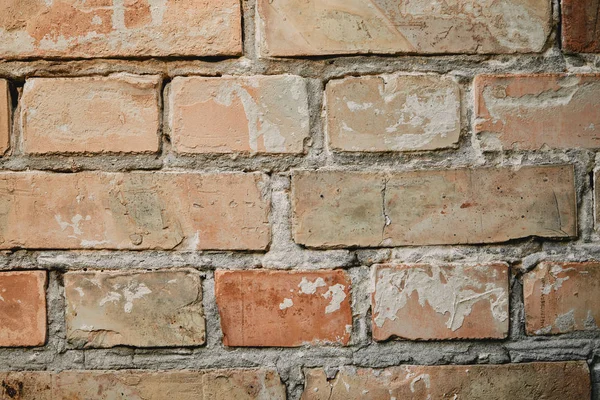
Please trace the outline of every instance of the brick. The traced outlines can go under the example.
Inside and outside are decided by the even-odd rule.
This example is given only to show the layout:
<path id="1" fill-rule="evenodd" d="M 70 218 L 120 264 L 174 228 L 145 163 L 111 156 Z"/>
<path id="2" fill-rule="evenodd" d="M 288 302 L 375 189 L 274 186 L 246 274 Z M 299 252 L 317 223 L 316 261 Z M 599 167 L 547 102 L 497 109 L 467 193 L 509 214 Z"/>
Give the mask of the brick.
<path id="1" fill-rule="evenodd" d="M 301 400 L 348 400 L 359 399 L 364 400 L 389 399 L 445 399 L 528 400 L 535 399 L 558 400 L 579 400 L 591 398 L 589 370 L 585 361 L 578 362 L 539 362 L 535 363 L 495 365 L 415 366 L 411 365 L 387 368 L 380 370 L 361 368 L 342 367 L 334 379 L 328 379 L 323 369 L 305 369 L 305 389 Z"/>
<path id="2" fill-rule="evenodd" d="M 571 75 L 559 74 L 536 74 L 534 75 L 484 75 L 475 77 L 475 120 L 474 129 L 484 150 L 536 150 L 543 147 L 556 148 L 600 148 L 600 74 Z"/>
<path id="3" fill-rule="evenodd" d="M 0 322 L 0 346 L 7 347 L 40 346 L 44 345 L 46 340 L 46 271 L 12 271 L 10 272 L 0 272 Z"/>
<path id="4" fill-rule="evenodd" d="M 130 153 L 157 152 L 159 148 L 159 121 L 160 107 L 159 102 L 160 76 L 137 76 L 129 74 L 117 74 L 108 77 L 60 78 L 36 78 L 27 80 L 23 89 L 21 126 L 23 152 L 35 154 L 58 153 Z"/>
<path id="5" fill-rule="evenodd" d="M 395 75 L 355 77 L 330 81 L 326 88 L 327 131 L 331 148 L 340 151 L 373 151 L 377 152 L 394 151 L 428 150 L 452 147 L 457 144 L 460 133 L 460 88 L 455 81 L 430 75 Z"/>
<path id="6" fill-rule="evenodd" d="M 307 344 L 330 343 L 348 344 L 352 325 L 352 314 L 350 306 L 350 280 L 344 271 L 338 270 L 323 271 L 216 271 L 215 275 L 216 297 L 220 315 L 223 334 L 223 343 L 227 346 L 267 346 L 292 347 Z"/>
<path id="7" fill-rule="evenodd" d="M 600 318 L 600 263 L 595 262 L 577 263 L 542 262 L 531 272 L 524 275 L 523 284 L 527 334 L 532 335 L 558 334 L 576 331 L 591 330 L 598 331 Z"/>
<path id="8" fill-rule="evenodd" d="M 120 173 L 87 172 L 67 174 L 36 172 L 0 173 L 0 215 L 0 249 L 24 248 L 47 249 L 162 249 L 195 250 L 219 249 L 236 250 L 265 250 L 270 241 L 270 228 L 268 220 L 269 202 L 261 193 L 266 183 L 264 175 L 257 173 L 188 173 L 170 172 L 160 173 L 142 172 Z"/>
<path id="9" fill-rule="evenodd" d="M 176 77 L 172 82 L 170 92 L 169 121 L 171 129 L 171 138 L 174 150 L 181 153 L 302 153 L 304 141 L 309 135 L 309 123 L 307 89 L 305 80 L 299 76 L 284 75 L 279 76 L 223 77 L 216 78 L 204 77 Z"/>
<path id="10" fill-rule="evenodd" d="M 0 388 L 1 398 L 25 400 L 84 399 L 104 400 L 121 399 L 135 400 L 152 399 L 205 400 L 222 400 L 235 399 L 243 400 L 262 399 L 285 400 L 285 388 L 276 371 L 268 369 L 223 369 L 225 370 L 181 371 L 159 371 L 137 370 L 103 371 L 75 371 L 51 372 L 47 371 L 31 372 L 4 372 L 0 374 L 3 384 Z"/>
<path id="11" fill-rule="evenodd" d="M 562 36 L 562 48 L 568 52 L 600 53 L 600 6 L 597 0 L 561 0 L 561 6 Z"/>
<path id="12" fill-rule="evenodd" d="M 576 215 L 576 199 L 573 166 L 553 166 L 522 167 L 517 170 L 506 168 L 490 168 L 397 172 L 295 171 L 292 175 L 293 231 L 295 241 L 305 246 L 323 248 L 348 247 L 378 247 L 414 245 L 493 243 L 532 236 L 556 238 L 561 237 L 573 237 L 577 234 Z"/>
<path id="13" fill-rule="evenodd" d="M 458 1 L 432 2 L 428 0 L 418 0 L 407 2 L 378 0 L 367 2 L 360 0 L 334 1 L 304 0 L 258 0 L 258 35 L 262 56 L 287 56 L 383 53 L 419 53 L 423 54 L 446 53 L 499 53 L 538 52 L 542 50 L 551 29 L 551 3 L 547 0 L 510 0 L 499 2 L 492 0 L 462 2 Z"/>
<path id="14" fill-rule="evenodd" d="M 111 347 L 119 345 L 126 345 L 140 347 L 189 346 L 200 345 L 205 342 L 205 323 L 202 305 L 202 292 L 200 274 L 194 270 L 164 270 L 149 272 L 136 271 L 118 272 L 69 272 L 64 275 L 66 311 L 67 340 L 77 347 Z"/>
<path id="15" fill-rule="evenodd" d="M 393 336 L 405 339 L 417 340 L 448 339 L 499 339 L 507 337 L 509 326 L 509 310 L 508 265 L 500 263 L 484 265 L 447 265 L 439 266 L 423 264 L 419 265 L 374 265 L 373 270 L 374 291 L 372 295 L 372 331 L 374 340 L 385 340 Z"/>
<path id="16" fill-rule="evenodd" d="M 9 146 L 10 139 L 11 111 L 11 100 L 9 90 L 9 86 L 7 81 L 0 79 L 0 156 L 4 154 L 8 150 Z"/>
<path id="17" fill-rule="evenodd" d="M 42 0 L 20 0 L 16 1 L 3 1 L 0 5 L 0 58 L 14 59 L 36 57 L 48 57 L 71 58 L 169 56 L 220 56 L 241 54 L 241 10 L 238 0 L 165 0 L 158 3 L 148 0 L 129 0 L 121 1 L 99 0 L 84 2 L 77 0 L 48 1 Z"/>

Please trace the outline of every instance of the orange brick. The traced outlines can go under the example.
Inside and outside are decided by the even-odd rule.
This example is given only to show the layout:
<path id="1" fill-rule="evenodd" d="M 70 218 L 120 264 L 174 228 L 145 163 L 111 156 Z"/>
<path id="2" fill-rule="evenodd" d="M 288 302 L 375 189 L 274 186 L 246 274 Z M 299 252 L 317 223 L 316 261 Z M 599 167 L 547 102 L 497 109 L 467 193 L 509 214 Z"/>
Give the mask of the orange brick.
<path id="1" fill-rule="evenodd" d="M 46 340 L 46 271 L 15 271 L 13 272 L 0 272 L 0 322 L 0 346 L 11 346 L 15 347 L 30 346 L 43 346 Z"/>
<path id="2" fill-rule="evenodd" d="M 481 145 L 484 150 L 508 150 L 512 149 L 535 150 L 546 146 L 550 148 L 600 148 L 600 74 L 573 75 L 557 74 L 538 74 L 534 75 L 484 75 L 475 77 L 475 131 L 481 141 Z"/>
<path id="3" fill-rule="evenodd" d="M 542 50 L 551 29 L 551 2 L 547 0 L 482 0 L 475 2 L 434 2 L 426 0 L 368 2 L 363 0 L 330 1 L 316 0 L 258 0 L 258 36 L 262 56 L 303 56 L 336 54 L 409 53 L 433 54 L 440 53 L 493 53 L 538 52 Z"/>
<path id="4" fill-rule="evenodd" d="M 577 263 L 541 262 L 532 272 L 525 274 L 523 284 L 527 333 L 532 335 L 556 334 L 576 331 L 589 330 L 599 331 L 600 317 L 600 262 Z"/>
<path id="5" fill-rule="evenodd" d="M 7 81 L 0 79 L 0 155 L 4 154 L 8 150 L 9 146 L 10 139 L 11 111 L 11 102 L 8 83 Z"/>
<path id="6" fill-rule="evenodd" d="M 0 372 L 0 378 L 4 384 L 0 388 L 0 396 L 4 399 L 37 400 L 80 399 L 109 400 L 118 398 L 132 400 L 160 399 L 195 400 L 226 400 L 230 399 L 243 400 L 257 400 L 262 399 L 285 400 L 285 388 L 276 371 L 268 369 L 222 369 L 224 370 L 182 371 L 160 371 L 138 370 L 105 371 L 19 372 Z"/>
<path id="7" fill-rule="evenodd" d="M 309 136 L 309 120 L 306 81 L 301 77 L 289 75 L 277 76 L 225 77 L 214 78 L 198 77 L 176 77 L 171 84 L 170 95 L 169 119 L 171 127 L 171 138 L 174 150 L 180 153 L 303 153 L 304 140 Z"/>
<path id="8" fill-rule="evenodd" d="M 6 194 L 0 198 L 0 209 L 5 210 L 0 219 L 1 232 L 0 248 L 77 249 L 165 249 L 191 250 L 208 249 L 247 250 L 265 250 L 270 242 L 270 226 L 268 221 L 269 201 L 262 194 L 266 176 L 258 173 L 211 173 L 143 172 L 121 173 L 88 172 L 69 174 L 34 172 L 0 173 L 0 192 Z"/>
<path id="9" fill-rule="evenodd" d="M 527 400 L 536 399 L 559 400 L 577 400 L 590 399 L 591 393 L 590 372 L 585 361 L 578 362 L 544 362 L 521 364 L 489 365 L 401 366 L 378 370 L 362 368 L 341 368 L 334 379 L 329 379 L 322 369 L 310 369 L 305 372 L 306 382 L 302 400 L 374 400 L 394 398 L 399 399 L 446 399 Z"/>
<path id="10" fill-rule="evenodd" d="M 25 153 L 41 154 L 48 153 L 130 153 L 157 152 L 159 148 L 159 119 L 160 109 L 159 102 L 160 76 L 139 76 L 127 74 L 117 74 L 108 77 L 60 78 L 36 78 L 25 81 L 22 99 L 22 146 Z"/>
<path id="11" fill-rule="evenodd" d="M 576 200 L 573 166 L 536 166 L 515 170 L 508 168 L 488 168 L 400 172 L 296 171 L 292 176 L 293 230 L 295 241 L 306 246 L 324 248 L 347 247 L 381 247 L 413 245 L 493 243 L 531 236 L 550 237 L 572 237 L 577 235 L 576 216 Z"/>
<path id="12" fill-rule="evenodd" d="M 600 31 L 598 23 L 600 20 L 600 7 L 597 0 L 561 0 L 562 41 L 563 49 L 569 52 L 592 53 L 596 53 L 600 52 Z"/>
<path id="13" fill-rule="evenodd" d="M 324 271 L 264 271 L 217 271 L 215 275 L 216 295 L 223 333 L 223 343 L 228 346 L 268 346 L 289 347 L 300 346 L 304 344 L 331 343 L 348 344 L 352 325 L 352 314 L 350 306 L 350 281 L 345 272 L 340 270 Z"/>
<path id="14" fill-rule="evenodd" d="M 469 266 L 463 265 L 452 265 L 438 266 L 421 264 L 423 265 L 377 265 L 373 267 L 374 277 L 374 290 L 372 297 L 373 339 L 378 340 L 385 340 L 393 336 L 413 340 L 506 338 L 509 327 L 509 305 L 508 266 L 504 264 L 494 264 Z"/>
<path id="15" fill-rule="evenodd" d="M 136 0 L 118 1 L 98 0 L 91 2 L 76 0 L 47 1 L 43 0 L 0 1 L 0 58 L 63 57 L 69 58 L 166 56 L 213 56 L 236 55 L 241 54 L 241 16 L 240 3 L 236 0 L 165 0 L 158 3 L 148 0 Z"/>

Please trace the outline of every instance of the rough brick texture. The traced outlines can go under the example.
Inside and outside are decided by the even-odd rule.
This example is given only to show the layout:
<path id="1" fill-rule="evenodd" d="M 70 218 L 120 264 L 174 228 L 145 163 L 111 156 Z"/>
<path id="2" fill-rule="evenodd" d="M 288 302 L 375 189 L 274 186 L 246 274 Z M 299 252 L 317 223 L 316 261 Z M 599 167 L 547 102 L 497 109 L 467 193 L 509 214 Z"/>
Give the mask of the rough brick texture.
<path id="1" fill-rule="evenodd" d="M 596 53 L 600 53 L 600 6 L 597 0 L 561 0 L 562 20 L 562 45 L 565 50 L 571 52 Z"/>
<path id="2" fill-rule="evenodd" d="M 11 111 L 11 103 L 8 82 L 5 80 L 0 79 L 0 155 L 4 154 L 9 147 L 10 139 Z"/>
<path id="3" fill-rule="evenodd" d="M 218 78 L 188 77 L 175 78 L 171 85 L 169 117 L 173 147 L 178 153 L 302 153 L 304 141 L 309 136 L 309 124 L 307 90 L 305 80 L 297 76 L 286 75 L 280 76 L 229 77 Z"/>
<path id="4" fill-rule="evenodd" d="M 226 400 L 230 399 L 251 400 L 271 399 L 276 400 L 285 400 L 285 390 L 276 371 L 265 369 L 229 369 L 224 370 L 190 371 L 127 371 L 65 371 L 57 373 L 49 372 L 5 372 L 0 374 L 3 384 L 0 390 L 3 399 L 36 400 L 79 399 L 110 400 L 120 398 L 134 400 L 155 399 L 202 400 Z"/>
<path id="5" fill-rule="evenodd" d="M 160 78 L 156 76 L 138 76 L 127 74 L 120 74 L 109 77 L 72 78 L 35 78 L 27 81 L 23 90 L 21 123 L 23 152 L 28 153 L 88 153 L 121 152 L 125 153 L 146 152 L 157 152 L 159 147 L 159 98 Z"/>
<path id="6" fill-rule="evenodd" d="M 204 56 L 235 55 L 241 53 L 241 26 L 240 5 L 237 0 L 165 0 L 157 3 L 149 0 L 135 0 L 119 1 L 97 0 L 88 3 L 75 0 L 47 1 L 43 0 L 10 0 L 0 3 L 0 58 L 60 57 L 69 58 L 164 56 Z"/>
<path id="7" fill-rule="evenodd" d="M 280 346 L 284 347 L 299 346 L 306 344 L 333 343 L 348 344 L 352 325 L 352 315 L 350 305 L 350 280 L 343 271 L 336 271 L 293 272 L 289 271 L 217 271 L 215 275 L 216 295 L 223 333 L 223 343 L 228 346 Z"/>
<path id="8" fill-rule="evenodd" d="M 544 262 L 537 266 L 535 270 L 526 274 L 524 278 L 524 296 L 527 334 L 534 335 L 557 334 L 585 330 L 599 331 L 600 313 L 600 263 L 593 262 L 585 263 L 572 263 Z"/>
<path id="9" fill-rule="evenodd" d="M 89 172 L 74 174 L 53 174 L 40 172 L 0 173 L 0 192 L 5 194 L 0 200 L 0 207 L 5 210 L 0 219 L 0 248 L 117 249 L 264 249 L 269 244 L 268 202 L 261 194 L 264 177 L 260 174 L 225 173 L 219 174 L 175 173 L 113 173 Z"/>
<path id="10" fill-rule="evenodd" d="M 372 1 L 354 0 L 339 1 L 301 0 L 258 0 L 259 21 L 258 25 L 261 50 L 264 56 L 288 56 L 341 54 L 394 53 L 493 53 L 536 52 L 543 48 L 550 30 L 551 3 L 546 0 L 510 0 L 498 2 L 492 0 L 459 2 L 433 2 L 426 0 L 417 0 L 409 2 L 376 0 Z"/>
<path id="11" fill-rule="evenodd" d="M 0 272 L 0 329 L 0 346 L 11 346 L 15 347 L 30 346 L 43 346 L 46 340 L 46 271 L 16 271 L 14 272 Z"/>
<path id="12" fill-rule="evenodd" d="M 164 270 L 151 272 L 69 272 L 64 276 L 66 306 L 67 339 L 74 345 L 80 347 L 111 347 L 119 345 L 142 347 L 175 346 L 190 346 L 203 344 L 205 340 L 205 324 L 202 305 L 202 292 L 200 274 L 194 270 Z"/>
<path id="13" fill-rule="evenodd" d="M 407 399 L 463 399 L 516 400 L 544 399 L 553 400 L 578 400 L 591 398 L 589 371 L 585 362 L 557 362 L 555 363 L 540 363 L 497 365 L 429 366 L 410 366 L 392 367 L 381 370 L 342 368 L 334 379 L 328 380 L 323 370 L 311 369 L 305 372 L 307 381 L 302 400 L 351 400 L 356 399 L 373 400 L 386 398 Z"/>
<path id="14" fill-rule="evenodd" d="M 510 149 L 535 150 L 545 147 L 554 148 L 600 148 L 600 74 L 575 75 L 553 74 L 526 75 L 476 76 L 475 81 L 475 131 L 478 135 L 484 150 L 506 150 Z"/>
<path id="15" fill-rule="evenodd" d="M 372 77 L 353 77 L 329 82 L 326 89 L 327 127 L 331 148 L 340 151 L 373 151 L 377 152 L 392 151 L 427 150 L 452 147 L 458 142 L 460 131 L 460 88 L 453 80 L 427 75 L 384 75 Z"/>
<path id="16" fill-rule="evenodd" d="M 393 173 L 366 173 L 343 171 L 297 172 L 292 177 L 294 216 L 294 234 L 296 242 L 313 247 L 331 247 L 354 246 L 363 247 L 500 242 L 529 236 L 552 237 L 571 237 L 576 235 L 576 207 L 573 176 L 573 169 L 569 166 L 544 166 L 540 167 L 526 167 L 516 170 L 505 168 L 468 169 Z"/>
<path id="17" fill-rule="evenodd" d="M 420 340 L 468 338 L 504 338 L 508 335 L 509 321 L 509 312 L 508 268 L 506 264 L 475 265 L 474 266 L 452 265 L 437 266 L 431 265 L 377 265 L 373 267 L 372 323 L 373 339 L 384 340 L 394 336 L 407 339 Z"/>

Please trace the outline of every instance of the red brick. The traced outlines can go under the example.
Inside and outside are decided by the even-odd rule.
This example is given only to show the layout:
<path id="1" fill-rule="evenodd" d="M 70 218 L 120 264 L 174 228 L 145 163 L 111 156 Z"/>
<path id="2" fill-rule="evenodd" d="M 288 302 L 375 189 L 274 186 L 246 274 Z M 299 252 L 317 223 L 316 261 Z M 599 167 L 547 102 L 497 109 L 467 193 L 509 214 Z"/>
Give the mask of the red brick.
<path id="1" fill-rule="evenodd" d="M 600 74 L 573 75 L 557 74 L 538 74 L 534 75 L 484 75 L 475 77 L 475 131 L 481 140 L 481 145 L 484 150 L 508 150 L 512 149 L 535 150 L 546 146 L 552 148 L 600 148 Z"/>
<path id="2" fill-rule="evenodd" d="M 0 346 L 10 346 L 15 347 L 44 345 L 46 338 L 46 271 L 15 271 L 13 272 L 0 272 L 0 329 Z"/>
<path id="3" fill-rule="evenodd" d="M 63 57 L 69 58 L 166 56 L 213 56 L 236 55 L 241 54 L 241 16 L 240 3 L 236 0 L 165 0 L 158 3 L 147 0 L 134 0 L 120 1 L 100 0 L 84 2 L 76 0 L 47 1 L 43 0 L 0 1 L 0 58 Z"/>
<path id="4" fill-rule="evenodd" d="M 9 90 L 9 86 L 7 81 L 0 79 L 0 155 L 4 154 L 8 150 L 9 146 L 10 137 L 11 113 L 11 102 Z"/>
<path id="5" fill-rule="evenodd" d="M 267 346 L 290 347 L 306 344 L 331 343 L 348 344 L 352 325 L 352 314 L 350 306 L 350 281 L 345 272 L 340 270 L 324 271 L 217 271 L 215 275 L 216 295 L 223 333 L 223 343 L 228 346 Z"/>
<path id="6" fill-rule="evenodd" d="M 600 317 L 600 262 L 574 263 L 543 262 L 533 271 L 525 274 L 523 284 L 527 333 L 532 335 L 556 334 L 576 331 L 589 330 L 599 331 Z"/>
<path id="7" fill-rule="evenodd" d="M 393 75 L 354 77 L 331 81 L 327 84 L 325 102 L 327 114 L 327 129 L 330 145 L 334 151 L 373 151 L 377 152 L 392 151 L 428 150 L 452 147 L 457 144 L 460 134 L 460 89 L 457 83 L 450 79 L 441 78 L 433 75 Z"/>
<path id="8" fill-rule="evenodd" d="M 495 264 L 469 266 L 463 265 L 377 265 L 373 267 L 374 291 L 372 295 L 373 336 L 374 340 L 385 340 L 393 336 L 405 339 L 427 340 L 505 338 L 509 328 L 509 306 L 508 265 L 499 263 Z"/>
<path id="9" fill-rule="evenodd" d="M 314 0 L 258 0 L 258 38 L 263 56 L 291 56 L 341 54 L 402 53 L 434 54 L 439 53 L 499 53 L 538 52 L 542 50 L 551 29 L 551 2 L 547 0 L 485 0 L 465 2 L 445 2 L 425 0 L 368 2 L 363 0 L 330 1 Z"/>
<path id="10" fill-rule="evenodd" d="M 542 399 L 547 400 L 577 400 L 590 399 L 591 395 L 589 370 L 585 361 L 579 362 L 531 363 L 525 364 L 441 366 L 403 366 L 386 368 L 381 370 L 342 367 L 334 379 L 328 379 L 323 369 L 310 369 L 305 372 L 306 382 L 302 400 L 346 400 L 413 399 L 518 400 Z"/>
<path id="11" fill-rule="evenodd" d="M 103 271 L 69 272 L 64 275 L 67 336 L 68 341 L 78 347 L 111 347 L 119 345 L 126 345 L 139 347 L 178 346 L 195 346 L 203 344 L 205 340 L 205 324 L 202 303 L 202 292 L 200 275 L 197 270 L 178 270 L 142 271 Z"/>
<path id="12" fill-rule="evenodd" d="M 27 80 L 23 91 L 21 127 L 23 152 L 36 154 L 53 153 L 128 153 L 157 152 L 159 148 L 159 102 L 160 76 L 138 76 L 127 74 L 118 74 L 106 77 L 62 78 L 38 78 Z"/>
<path id="13" fill-rule="evenodd" d="M 491 243 L 532 236 L 547 237 L 572 237 L 577 234 L 576 217 L 576 200 L 573 166 L 538 166 L 515 169 L 505 168 L 489 168 L 400 172 L 298 171 L 292 174 L 293 229 L 295 241 L 306 246 L 324 248 L 347 247 L 374 247 L 416 245 Z"/>
<path id="14" fill-rule="evenodd" d="M 0 248 L 73 249 L 168 249 L 186 250 L 213 249 L 242 250 L 265 250 L 270 242 L 270 229 L 268 220 L 269 202 L 263 195 L 265 176 L 258 173 L 182 173 L 174 172 L 154 173 L 148 172 L 116 173 L 88 172 L 69 174 L 34 172 L 0 173 L 0 209 L 5 210 L 0 216 Z"/>
<path id="15" fill-rule="evenodd" d="M 171 128 L 171 140 L 175 151 L 181 153 L 303 153 L 304 140 L 309 136 L 309 120 L 306 81 L 301 77 L 289 75 L 277 76 L 225 77 L 214 78 L 200 77 L 178 77 L 173 80 L 170 91 L 169 121 Z"/>
<path id="16" fill-rule="evenodd" d="M 595 53 L 600 53 L 600 7 L 597 0 L 561 0 L 562 36 L 562 47 L 568 52 Z"/>
<path id="17" fill-rule="evenodd" d="M 74 371 L 52 372 L 48 371 L 32 372 L 0 372 L 0 380 L 4 383 L 0 387 L 0 396 L 4 399 L 35 400 L 83 399 L 106 400 L 121 399 L 136 400 L 159 399 L 196 400 L 257 400 L 262 399 L 285 400 L 285 388 L 276 371 L 267 369 L 223 369 L 225 370 L 177 371 L 123 370 L 119 371 Z"/>

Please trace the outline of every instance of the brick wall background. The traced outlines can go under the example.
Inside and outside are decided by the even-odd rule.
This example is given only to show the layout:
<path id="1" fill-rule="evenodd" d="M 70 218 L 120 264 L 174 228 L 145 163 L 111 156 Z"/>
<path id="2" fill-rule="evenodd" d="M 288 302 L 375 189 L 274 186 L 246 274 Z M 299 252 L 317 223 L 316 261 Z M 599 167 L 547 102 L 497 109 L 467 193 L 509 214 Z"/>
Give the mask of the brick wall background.
<path id="1" fill-rule="evenodd" d="M 600 224 L 597 153 L 600 137 L 600 7 L 597 0 L 410 0 L 160 0 L 7 0 L 0 2 L 0 187 L 0 394 L 5 399 L 301 399 L 571 399 L 600 398 Z"/>

